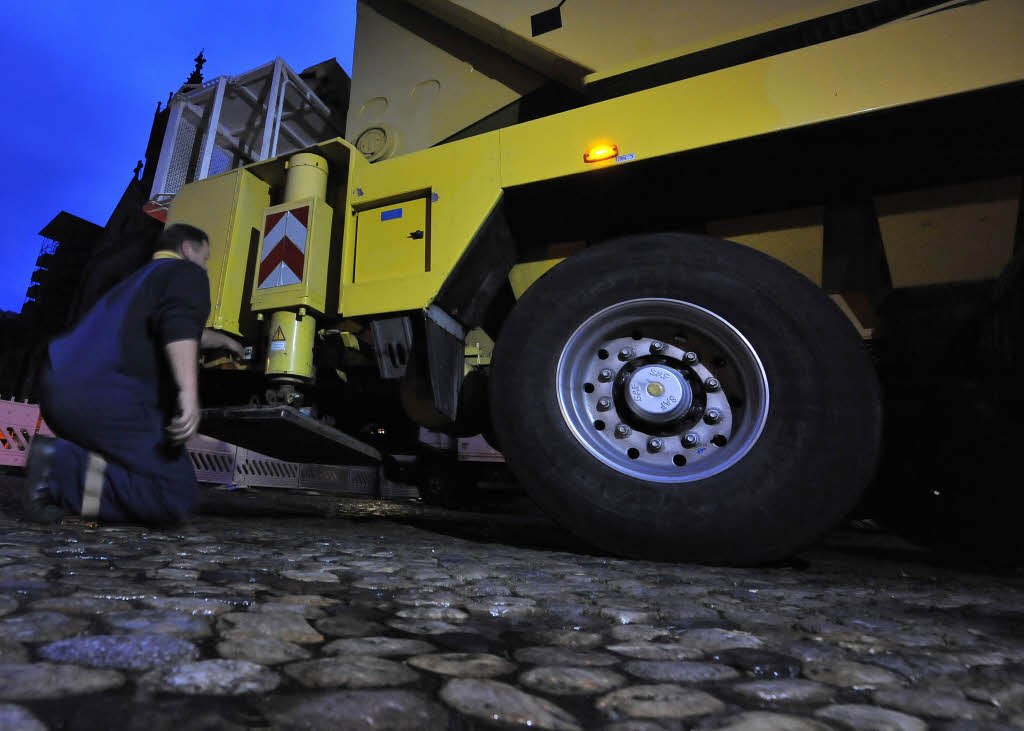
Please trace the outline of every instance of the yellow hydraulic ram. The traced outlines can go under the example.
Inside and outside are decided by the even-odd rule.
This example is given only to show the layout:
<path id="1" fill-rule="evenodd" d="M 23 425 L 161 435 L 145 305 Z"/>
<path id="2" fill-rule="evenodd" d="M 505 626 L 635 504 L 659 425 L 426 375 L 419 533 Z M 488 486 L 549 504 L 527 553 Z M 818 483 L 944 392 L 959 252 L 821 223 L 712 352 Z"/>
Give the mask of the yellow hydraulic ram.
<path id="1" fill-rule="evenodd" d="M 313 373 L 312 364 L 313 346 L 316 322 L 312 316 L 307 315 L 303 307 L 296 313 L 285 310 L 274 312 L 269 319 L 268 334 L 266 372 L 271 377 L 279 376 L 295 377 L 305 380 L 312 378 Z"/>
<path id="2" fill-rule="evenodd" d="M 283 203 L 267 208 L 264 213 L 260 258 L 255 277 L 251 302 L 253 310 L 259 312 L 273 311 L 268 319 L 266 374 L 276 380 L 310 380 L 313 375 L 312 355 L 316 326 L 315 315 L 324 313 L 333 210 L 325 201 L 328 172 L 327 162 L 323 157 L 309 153 L 299 153 L 288 159 Z"/>

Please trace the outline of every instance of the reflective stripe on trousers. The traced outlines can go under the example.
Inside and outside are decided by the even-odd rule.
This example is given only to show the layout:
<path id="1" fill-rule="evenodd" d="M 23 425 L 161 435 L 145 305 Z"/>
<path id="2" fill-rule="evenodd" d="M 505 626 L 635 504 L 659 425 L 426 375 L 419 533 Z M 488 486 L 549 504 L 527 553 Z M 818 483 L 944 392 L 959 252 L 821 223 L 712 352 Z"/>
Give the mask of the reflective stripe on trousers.
<path id="1" fill-rule="evenodd" d="M 85 473 L 81 504 L 81 516 L 89 518 L 98 517 L 106 474 L 107 462 L 99 455 L 90 451 Z"/>

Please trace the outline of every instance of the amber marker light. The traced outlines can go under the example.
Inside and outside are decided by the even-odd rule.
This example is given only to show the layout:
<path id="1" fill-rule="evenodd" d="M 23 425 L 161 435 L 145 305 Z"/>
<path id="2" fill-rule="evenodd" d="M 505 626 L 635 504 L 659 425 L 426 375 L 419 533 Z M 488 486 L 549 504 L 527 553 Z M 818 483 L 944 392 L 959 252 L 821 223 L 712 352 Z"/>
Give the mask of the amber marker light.
<path id="1" fill-rule="evenodd" d="M 613 158 L 618 155 L 618 149 L 616 145 L 612 144 L 601 144 L 591 148 L 584 153 L 584 162 L 591 163 L 605 160 Z"/>

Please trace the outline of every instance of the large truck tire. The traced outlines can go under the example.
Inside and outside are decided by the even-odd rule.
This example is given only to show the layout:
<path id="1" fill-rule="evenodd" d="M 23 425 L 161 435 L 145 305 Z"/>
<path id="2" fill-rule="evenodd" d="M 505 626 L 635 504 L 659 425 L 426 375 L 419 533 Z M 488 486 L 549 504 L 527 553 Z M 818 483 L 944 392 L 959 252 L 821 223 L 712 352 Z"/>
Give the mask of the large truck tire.
<path id="1" fill-rule="evenodd" d="M 895 293 L 882 309 L 884 329 L 880 356 L 886 408 L 885 443 L 878 482 L 869 494 L 868 510 L 889 528 L 949 556 L 1015 564 L 1024 556 L 1019 530 L 1024 494 L 1018 487 L 1020 443 L 1024 435 L 1024 388 L 1020 375 L 1024 368 L 1024 254 L 1018 254 L 997 280 L 931 286 Z M 928 358 L 912 357 L 920 348 L 928 348 Z"/>
<path id="2" fill-rule="evenodd" d="M 605 550 L 632 557 L 731 564 L 759 563 L 782 558 L 814 539 L 846 515 L 874 474 L 879 453 L 881 413 L 877 380 L 869 356 L 846 317 L 811 281 L 774 259 L 734 243 L 694 235 L 664 234 L 626 237 L 593 247 L 558 264 L 526 291 L 503 326 L 493 358 L 491 397 L 494 428 L 509 465 L 532 498 L 576 535 Z"/>

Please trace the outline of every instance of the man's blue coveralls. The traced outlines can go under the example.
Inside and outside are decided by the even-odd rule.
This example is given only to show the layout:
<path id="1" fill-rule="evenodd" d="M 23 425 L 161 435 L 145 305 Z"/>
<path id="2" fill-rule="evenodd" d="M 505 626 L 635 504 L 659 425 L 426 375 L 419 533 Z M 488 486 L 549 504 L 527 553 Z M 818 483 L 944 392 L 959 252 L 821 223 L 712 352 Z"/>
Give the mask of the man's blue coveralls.
<path id="1" fill-rule="evenodd" d="M 183 445 L 172 446 L 164 431 L 178 408 L 177 389 L 165 351 L 166 343 L 187 339 L 199 340 L 210 309 L 208 274 L 202 267 L 171 252 L 159 252 L 152 261 L 107 293 L 72 332 L 52 342 L 49 349 L 50 368 L 44 373 L 41 405 L 44 418 L 58 437 L 50 488 L 57 503 L 69 512 L 106 521 L 178 522 L 195 507 L 197 482 Z"/>

